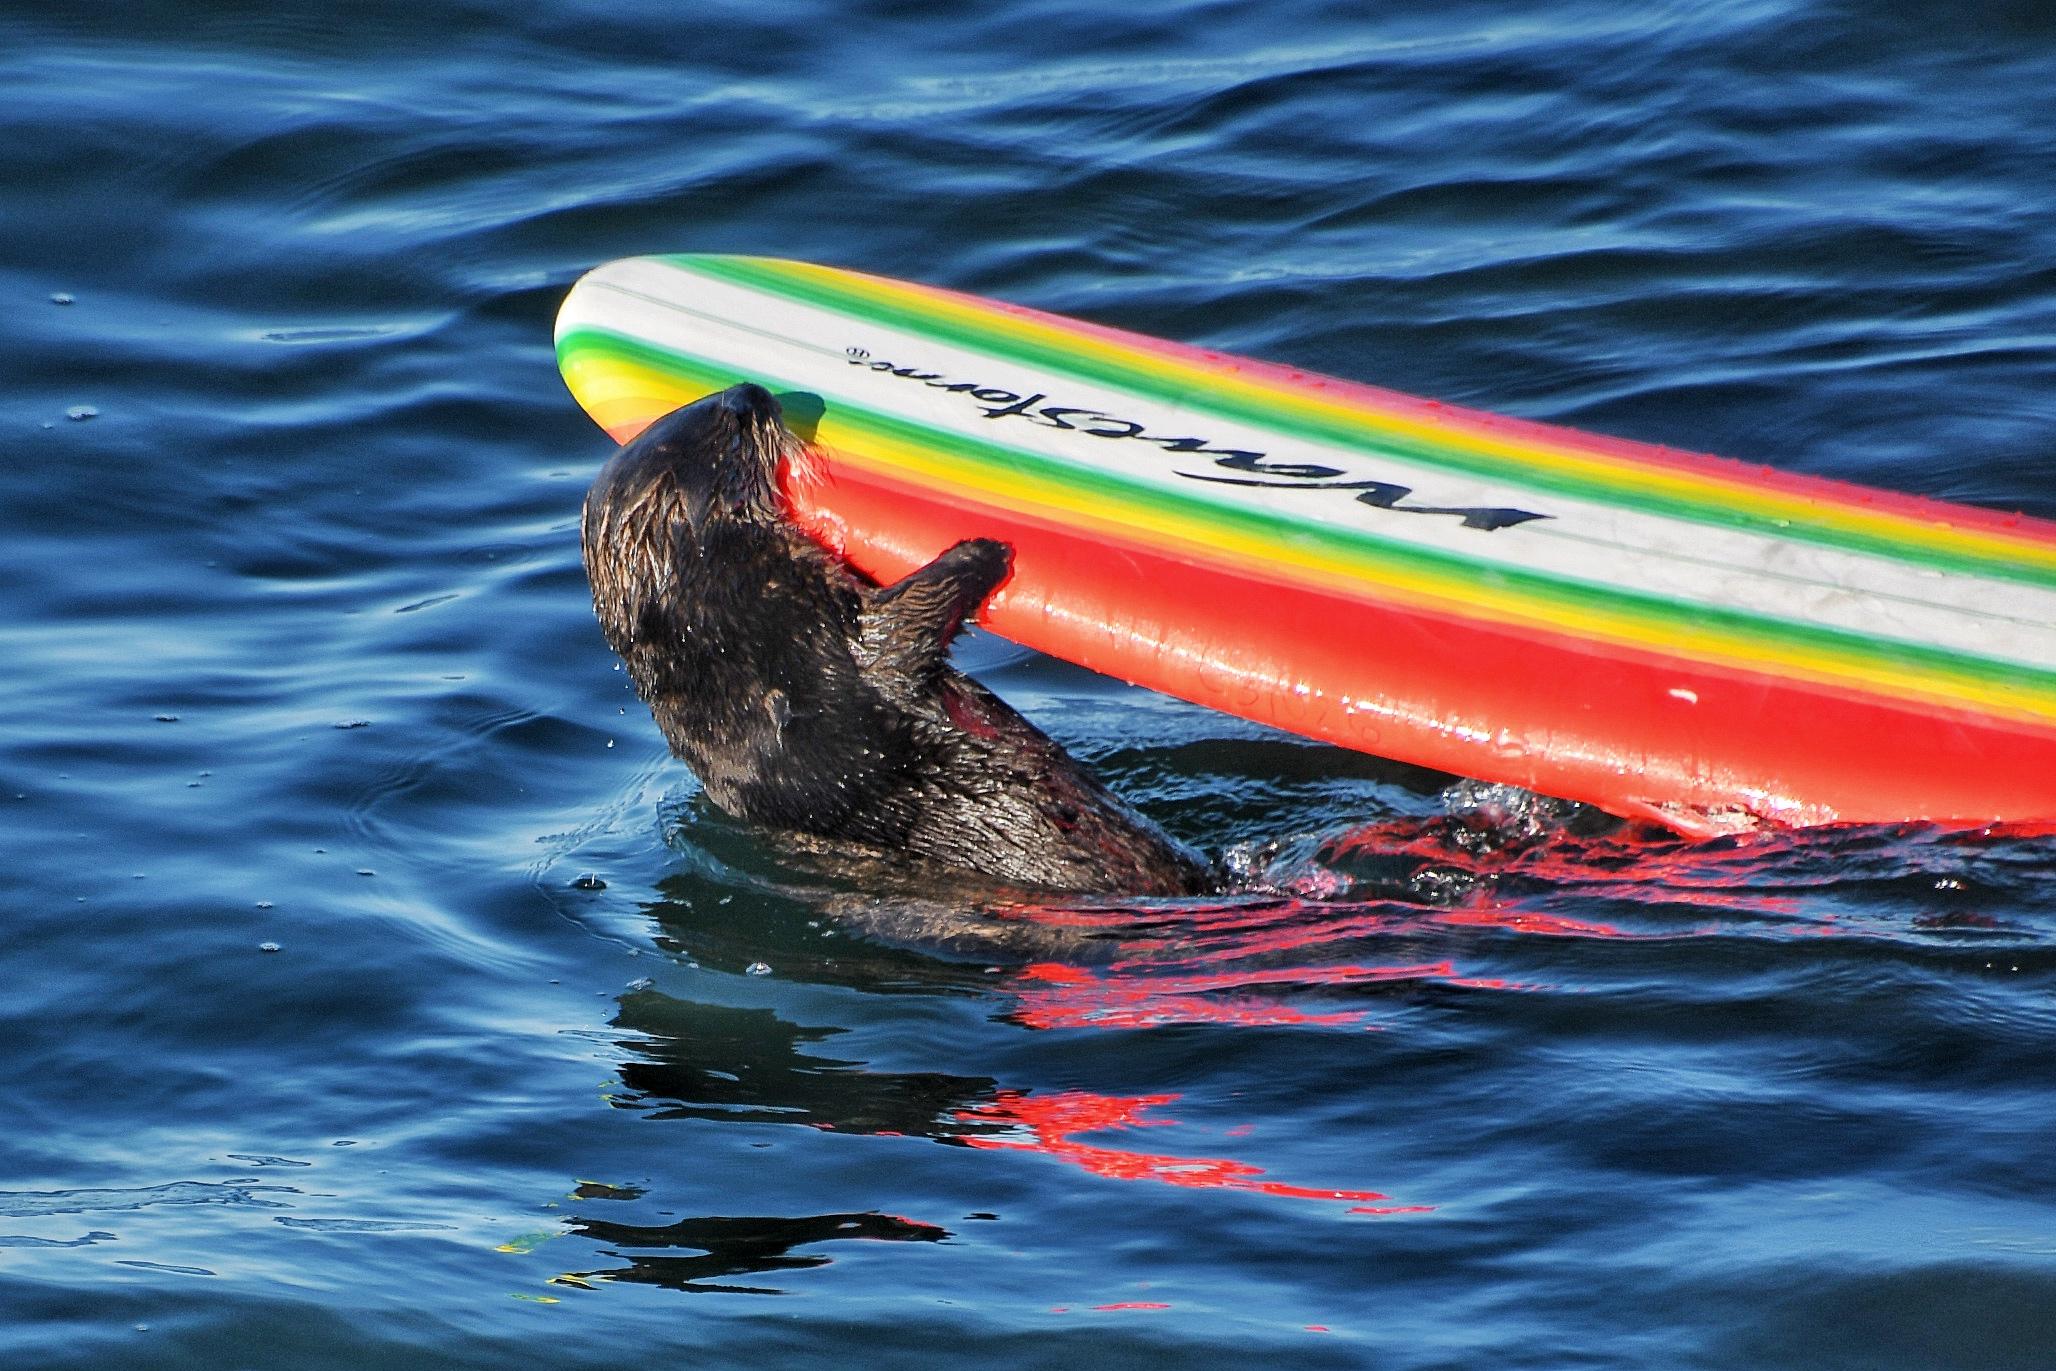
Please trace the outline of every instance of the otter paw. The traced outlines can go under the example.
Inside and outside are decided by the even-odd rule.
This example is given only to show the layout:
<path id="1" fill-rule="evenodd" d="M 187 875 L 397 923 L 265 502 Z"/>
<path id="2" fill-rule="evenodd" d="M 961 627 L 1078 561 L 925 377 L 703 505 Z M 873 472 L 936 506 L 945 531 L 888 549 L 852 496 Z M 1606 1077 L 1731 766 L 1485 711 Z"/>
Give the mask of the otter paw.
<path id="1" fill-rule="evenodd" d="M 943 559 L 984 567 L 994 567 L 1003 573 L 1011 568 L 1014 553 L 1011 545 L 1003 541 L 989 538 L 976 538 L 959 542 L 942 554 Z"/>

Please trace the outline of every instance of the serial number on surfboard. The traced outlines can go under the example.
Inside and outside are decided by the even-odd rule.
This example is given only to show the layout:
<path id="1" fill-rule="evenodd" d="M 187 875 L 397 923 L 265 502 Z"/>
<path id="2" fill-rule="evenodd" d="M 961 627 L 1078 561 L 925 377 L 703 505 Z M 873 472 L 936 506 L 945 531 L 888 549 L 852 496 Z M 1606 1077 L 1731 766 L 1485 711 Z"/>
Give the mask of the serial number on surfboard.
<path id="1" fill-rule="evenodd" d="M 1022 395 L 978 382 L 952 381 L 942 375 L 875 359 L 866 348 L 852 347 L 845 350 L 848 364 L 969 398 L 987 420 L 1020 419 L 1040 427 L 1076 432 L 1095 438 L 1145 443 L 1172 454 L 1211 457 L 1215 466 L 1240 474 L 1230 476 L 1175 470 L 1173 474 L 1197 481 L 1256 488 L 1352 492 L 1356 502 L 1395 513 L 1455 517 L 1466 527 L 1490 532 L 1553 516 L 1506 507 L 1441 506 L 1411 503 L 1412 487 L 1380 480 L 1346 480 L 1347 472 L 1321 463 L 1274 461 L 1267 452 L 1217 447 L 1209 439 L 1152 434 L 1143 424 L 1090 408 L 1050 403 L 1047 393 Z"/>

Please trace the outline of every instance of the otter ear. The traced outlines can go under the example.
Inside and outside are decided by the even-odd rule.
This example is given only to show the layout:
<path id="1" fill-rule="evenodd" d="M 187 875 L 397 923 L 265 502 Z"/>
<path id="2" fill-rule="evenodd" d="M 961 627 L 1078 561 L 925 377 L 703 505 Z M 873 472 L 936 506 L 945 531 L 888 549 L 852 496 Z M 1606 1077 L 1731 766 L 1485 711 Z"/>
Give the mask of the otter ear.
<path id="1" fill-rule="evenodd" d="M 1010 573 L 1012 552 L 1007 544 L 989 538 L 959 543 L 897 583 L 867 595 L 860 623 L 861 644 L 878 664 L 920 677 L 941 668 L 949 645 L 966 621 Z"/>

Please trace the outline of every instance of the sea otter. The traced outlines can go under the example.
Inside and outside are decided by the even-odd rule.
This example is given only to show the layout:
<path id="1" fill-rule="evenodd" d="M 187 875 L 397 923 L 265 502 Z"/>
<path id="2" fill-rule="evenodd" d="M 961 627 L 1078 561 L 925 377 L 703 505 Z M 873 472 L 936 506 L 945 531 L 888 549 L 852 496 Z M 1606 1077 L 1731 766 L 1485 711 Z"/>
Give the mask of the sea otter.
<path id="1" fill-rule="evenodd" d="M 713 804 L 748 822 L 872 853 L 909 854 L 1021 887 L 1150 895 L 1200 894 L 1218 885 L 1208 866 L 1127 807 L 1052 740 L 946 660 L 952 637 L 1011 571 L 1011 548 L 990 538 L 961 542 L 895 584 L 879 587 L 843 564 L 794 526 L 781 503 L 779 468 L 806 455 L 770 392 L 747 382 L 688 405 L 654 423 L 607 462 L 584 501 L 581 545 L 599 622 L 673 751 L 697 774 Z"/>

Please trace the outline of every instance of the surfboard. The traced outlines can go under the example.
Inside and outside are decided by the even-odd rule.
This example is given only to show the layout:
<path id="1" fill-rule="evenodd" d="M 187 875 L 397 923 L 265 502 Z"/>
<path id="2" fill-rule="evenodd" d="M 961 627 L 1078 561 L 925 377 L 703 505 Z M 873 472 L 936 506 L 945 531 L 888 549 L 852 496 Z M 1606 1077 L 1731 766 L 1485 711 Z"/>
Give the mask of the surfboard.
<path id="1" fill-rule="evenodd" d="M 819 459 L 787 485 L 795 515 L 814 536 L 882 583 L 898 578 L 964 537 L 1000 537 L 1015 547 L 1014 571 L 983 614 L 991 631 L 1082 666 L 1307 737 L 1469 777 L 1521 786 L 1696 834 L 1841 821 L 2056 821 L 2056 525 L 1479 412 L 941 289 L 807 263 L 720 254 L 626 258 L 592 270 L 568 292 L 556 325 L 559 366 L 576 400 L 618 442 L 677 406 L 745 379 L 777 392 Z"/>

